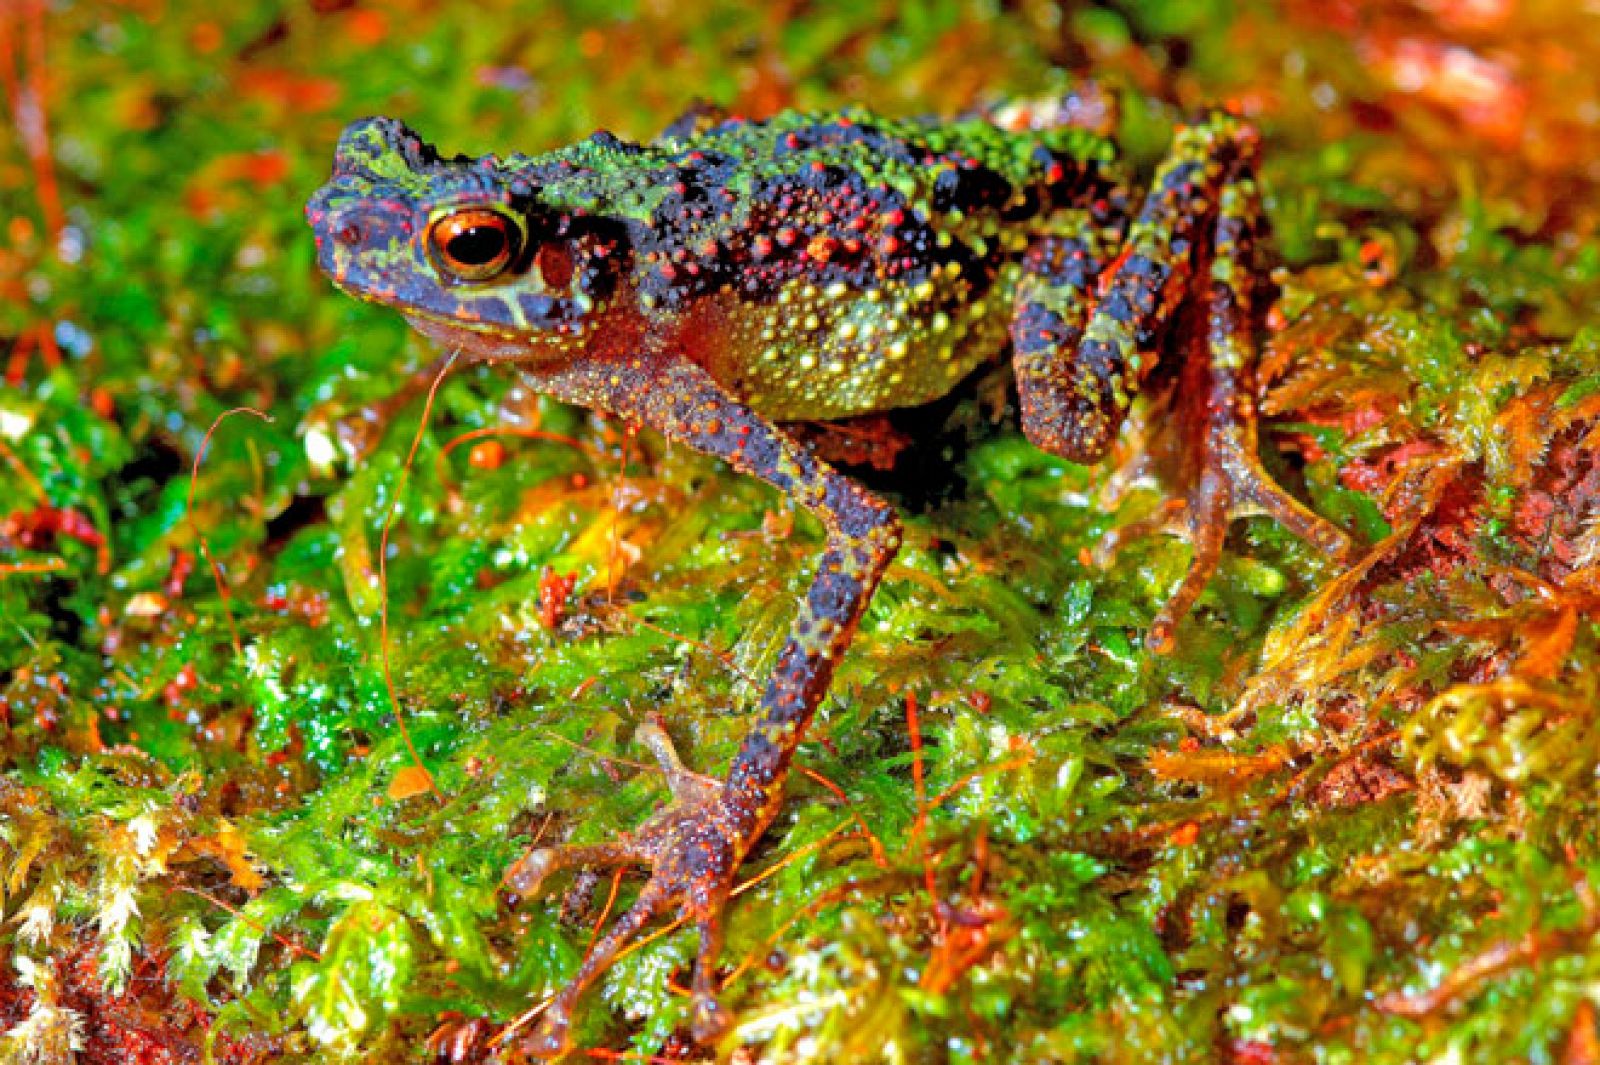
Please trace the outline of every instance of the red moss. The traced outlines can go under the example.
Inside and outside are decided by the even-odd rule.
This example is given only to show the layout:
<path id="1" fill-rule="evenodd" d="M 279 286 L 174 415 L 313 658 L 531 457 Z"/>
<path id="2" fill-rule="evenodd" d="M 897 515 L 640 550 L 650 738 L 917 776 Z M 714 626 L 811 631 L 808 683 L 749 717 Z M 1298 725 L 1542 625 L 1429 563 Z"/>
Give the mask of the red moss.
<path id="1" fill-rule="evenodd" d="M 96 968 L 99 941 L 87 936 L 70 948 L 53 955 L 60 984 L 58 1006 L 71 1009 L 83 1018 L 84 1049 L 76 1058 L 77 1065 L 191 1065 L 199 1060 L 209 1023 L 206 1009 L 177 995 L 166 977 L 163 961 L 149 954 L 136 954 L 125 992 L 117 996 L 105 992 Z M 0 1030 L 7 1030 L 26 1019 L 34 1005 L 34 989 L 20 985 L 11 966 L 0 967 Z M 239 1041 L 220 1034 L 214 1044 L 215 1061 L 221 1065 L 244 1065 L 274 1050 L 266 1039 L 251 1037 Z"/>
<path id="2" fill-rule="evenodd" d="M 1600 509 L 1600 452 L 1588 441 L 1597 427 L 1592 420 L 1568 426 L 1550 443 L 1544 460 L 1537 468 L 1531 484 L 1516 500 L 1512 513 L 1509 533 L 1514 541 L 1538 560 L 1537 571 L 1544 579 L 1558 583 L 1582 563 L 1579 552 L 1586 521 Z"/>

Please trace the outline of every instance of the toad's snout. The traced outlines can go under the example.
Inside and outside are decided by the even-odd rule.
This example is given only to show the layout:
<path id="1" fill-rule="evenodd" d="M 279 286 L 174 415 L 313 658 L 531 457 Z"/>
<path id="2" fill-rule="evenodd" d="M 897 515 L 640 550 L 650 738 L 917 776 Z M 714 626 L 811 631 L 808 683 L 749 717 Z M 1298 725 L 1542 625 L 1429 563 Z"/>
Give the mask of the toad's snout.
<path id="1" fill-rule="evenodd" d="M 319 264 L 322 270 L 342 283 L 364 272 L 381 269 L 384 260 L 406 256 L 417 229 L 409 206 L 398 203 L 339 203 L 337 190 L 323 189 L 308 202 L 306 213 L 314 232 Z"/>
<path id="2" fill-rule="evenodd" d="M 383 204 L 355 204 L 329 206 L 320 193 L 307 206 L 307 217 L 315 232 L 318 246 L 331 242 L 353 253 L 375 248 L 391 247 L 396 243 L 408 243 L 416 231 L 409 206 L 397 203 Z"/>

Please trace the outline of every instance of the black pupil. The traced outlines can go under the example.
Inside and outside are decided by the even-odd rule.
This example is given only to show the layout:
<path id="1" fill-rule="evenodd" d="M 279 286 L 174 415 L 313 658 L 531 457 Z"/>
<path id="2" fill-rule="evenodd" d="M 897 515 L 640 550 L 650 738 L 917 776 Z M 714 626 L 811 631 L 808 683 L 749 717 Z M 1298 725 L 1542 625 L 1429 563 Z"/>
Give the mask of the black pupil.
<path id="1" fill-rule="evenodd" d="M 468 266 L 484 266 L 496 262 L 508 249 L 508 238 L 501 227 L 489 225 L 475 225 L 462 230 L 451 236 L 446 246 L 446 251 L 452 260 Z"/>

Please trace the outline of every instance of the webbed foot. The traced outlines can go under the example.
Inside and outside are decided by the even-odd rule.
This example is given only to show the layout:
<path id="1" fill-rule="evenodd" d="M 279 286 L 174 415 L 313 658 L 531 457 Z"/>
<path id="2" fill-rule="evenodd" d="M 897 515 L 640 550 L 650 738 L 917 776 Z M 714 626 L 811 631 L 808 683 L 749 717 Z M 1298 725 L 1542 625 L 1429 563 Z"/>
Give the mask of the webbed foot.
<path id="1" fill-rule="evenodd" d="M 722 783 L 684 768 L 661 726 L 653 722 L 640 727 L 638 736 L 658 758 L 674 798 L 672 804 L 612 844 L 534 848 L 508 870 L 504 882 L 521 897 L 536 894 L 550 875 L 563 869 L 640 864 L 650 866 L 650 877 L 635 902 L 590 949 L 576 974 L 549 1003 L 534 1030 L 516 1045 L 523 1054 L 544 1058 L 554 1057 L 569 1049 L 572 1013 L 583 992 L 611 965 L 625 945 L 658 916 L 676 916 L 695 925 L 700 938 L 693 974 L 692 1032 L 697 1040 L 710 1043 L 727 1031 L 731 1018 L 717 1000 L 716 960 L 722 943 L 722 916 L 738 865 L 749 845 L 722 804 Z"/>
<path id="2" fill-rule="evenodd" d="M 1228 527 L 1237 518 L 1268 514 L 1330 559 L 1343 562 L 1354 553 L 1354 544 L 1338 527 L 1316 515 L 1278 485 L 1260 465 L 1253 452 L 1229 442 L 1218 448 L 1201 451 L 1182 496 L 1167 502 L 1150 515 L 1106 534 L 1092 553 L 1097 565 L 1109 566 L 1124 545 L 1150 535 L 1170 535 L 1189 542 L 1193 552 L 1183 579 L 1155 616 L 1145 638 L 1149 651 L 1162 655 L 1174 650 L 1176 627 L 1186 617 L 1210 581 L 1220 562 Z"/>

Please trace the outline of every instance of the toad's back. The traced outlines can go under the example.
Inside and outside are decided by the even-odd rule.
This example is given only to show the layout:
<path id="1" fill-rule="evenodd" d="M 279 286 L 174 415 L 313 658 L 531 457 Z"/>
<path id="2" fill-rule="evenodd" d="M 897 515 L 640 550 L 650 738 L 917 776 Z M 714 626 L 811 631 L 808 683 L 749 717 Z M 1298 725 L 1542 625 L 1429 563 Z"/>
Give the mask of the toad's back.
<path id="1" fill-rule="evenodd" d="M 626 283 L 646 314 L 689 323 L 694 355 L 728 388 L 774 419 L 822 419 L 922 403 L 943 394 L 972 367 L 1002 349 L 1022 255 L 1040 235 L 1072 233 L 1094 223 L 1092 206 L 1113 192 L 1111 142 L 1079 129 L 1009 132 L 981 119 L 939 124 L 881 119 L 863 112 L 816 116 L 790 112 L 765 122 L 728 121 L 633 146 L 604 134 L 527 163 L 543 197 L 625 224 L 632 257 Z"/>

